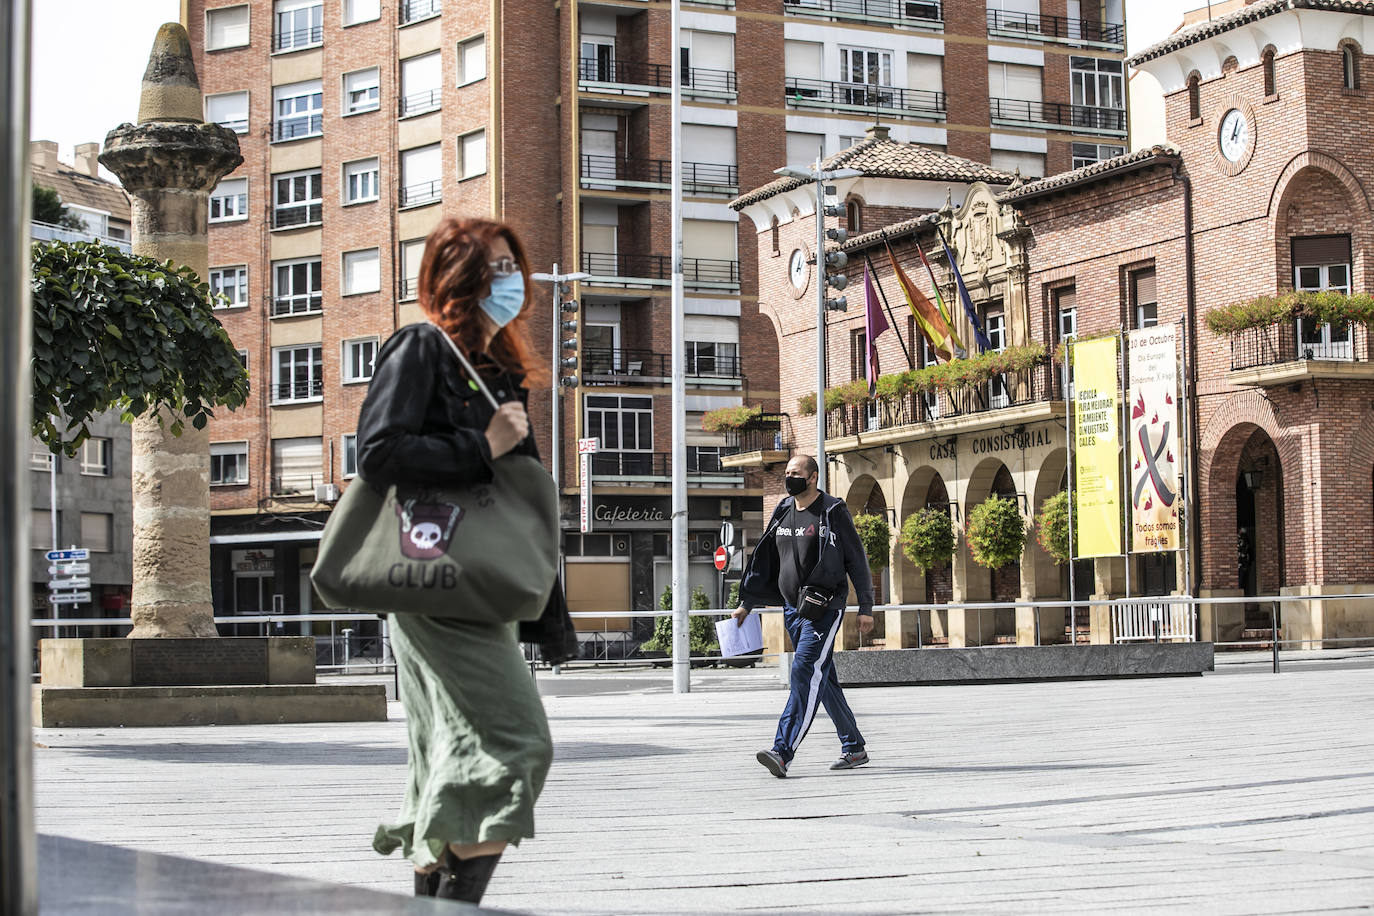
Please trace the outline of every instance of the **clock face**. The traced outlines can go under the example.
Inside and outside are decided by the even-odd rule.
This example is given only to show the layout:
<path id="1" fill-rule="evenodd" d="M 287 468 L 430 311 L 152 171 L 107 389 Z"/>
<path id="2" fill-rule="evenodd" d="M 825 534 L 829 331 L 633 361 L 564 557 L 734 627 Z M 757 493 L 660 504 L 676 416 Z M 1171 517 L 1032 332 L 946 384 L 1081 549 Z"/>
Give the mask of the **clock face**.
<path id="1" fill-rule="evenodd" d="M 1237 163 L 1244 157 L 1250 142 L 1250 130 L 1248 121 L 1241 110 L 1233 108 L 1225 113 L 1221 120 L 1218 137 L 1219 148 L 1224 158 L 1231 163 Z"/>
<path id="2" fill-rule="evenodd" d="M 789 260 L 788 277 L 791 284 L 798 291 L 803 290 L 807 284 L 808 274 L 807 254 L 800 248 L 793 251 Z"/>

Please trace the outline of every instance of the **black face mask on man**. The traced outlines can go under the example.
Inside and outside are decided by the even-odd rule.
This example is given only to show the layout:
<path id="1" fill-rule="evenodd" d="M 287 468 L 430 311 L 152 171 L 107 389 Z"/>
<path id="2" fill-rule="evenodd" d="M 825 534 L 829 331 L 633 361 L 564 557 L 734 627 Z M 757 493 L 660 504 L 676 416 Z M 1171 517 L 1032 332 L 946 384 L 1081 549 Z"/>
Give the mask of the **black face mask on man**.
<path id="1" fill-rule="evenodd" d="M 806 491 L 808 487 L 807 478 L 791 476 L 786 476 L 784 480 L 785 487 L 788 494 L 794 497 L 800 495 Z"/>

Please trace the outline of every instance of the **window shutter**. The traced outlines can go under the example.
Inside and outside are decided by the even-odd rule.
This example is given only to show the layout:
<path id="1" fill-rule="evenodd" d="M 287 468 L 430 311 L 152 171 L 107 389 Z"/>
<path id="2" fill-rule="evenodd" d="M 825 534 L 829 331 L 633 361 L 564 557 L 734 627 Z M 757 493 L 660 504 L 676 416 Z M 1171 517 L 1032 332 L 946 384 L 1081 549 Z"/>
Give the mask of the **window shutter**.
<path id="1" fill-rule="evenodd" d="M 823 79 L 823 45 L 819 42 L 784 40 L 785 76 L 803 79 Z"/>
<path id="2" fill-rule="evenodd" d="M 1154 268 L 1137 272 L 1133 277 L 1135 292 L 1135 305 L 1157 303 L 1156 288 L 1156 274 Z"/>
<path id="3" fill-rule="evenodd" d="M 1294 266 L 1319 266 L 1351 263 L 1351 243 L 1349 235 L 1329 235 L 1327 236 L 1298 237 L 1291 240 L 1293 262 Z"/>
<path id="4" fill-rule="evenodd" d="M 207 48 L 213 49 L 245 45 L 249 44 L 249 9 L 247 5 L 211 10 L 207 14 L 208 24 Z"/>
<path id="5" fill-rule="evenodd" d="M 940 55 L 913 53 L 907 54 L 908 87 L 918 90 L 943 91 L 943 59 Z"/>
<path id="6" fill-rule="evenodd" d="M 1069 288 L 1063 290 L 1057 291 L 1055 295 L 1055 302 L 1059 311 L 1066 311 L 1076 307 L 1076 288 Z"/>

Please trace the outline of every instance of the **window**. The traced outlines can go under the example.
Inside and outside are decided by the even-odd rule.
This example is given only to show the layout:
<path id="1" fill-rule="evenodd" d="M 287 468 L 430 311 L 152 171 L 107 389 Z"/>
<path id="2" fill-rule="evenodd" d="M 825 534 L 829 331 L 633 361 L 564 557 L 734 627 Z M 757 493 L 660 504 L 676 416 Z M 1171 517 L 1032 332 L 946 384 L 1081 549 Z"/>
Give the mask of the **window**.
<path id="1" fill-rule="evenodd" d="M 580 40 L 579 79 L 600 82 L 616 82 L 616 78 L 614 38 L 594 36 Z"/>
<path id="2" fill-rule="evenodd" d="M 1088 166 L 1100 161 L 1104 161 L 1124 154 L 1125 148 L 1119 145 L 1086 143 L 1071 143 L 1072 164 L 1070 168 L 1076 169 Z"/>
<path id="3" fill-rule="evenodd" d="M 247 195 L 248 183 L 246 178 L 221 180 L 211 194 L 209 200 L 209 222 L 224 222 L 247 219 Z"/>
<path id="4" fill-rule="evenodd" d="M 373 377 L 376 353 L 378 349 L 378 338 L 368 338 L 343 341 L 343 380 L 344 384 L 368 381 Z"/>
<path id="5" fill-rule="evenodd" d="M 727 447 L 718 445 L 710 446 L 699 446 L 687 445 L 686 450 L 687 466 L 688 472 L 705 473 L 718 473 L 722 471 L 721 456 L 730 452 Z"/>
<path id="6" fill-rule="evenodd" d="M 400 0 L 400 20 L 402 25 L 425 18 L 429 18 L 440 14 L 442 9 L 442 0 Z"/>
<path id="7" fill-rule="evenodd" d="M 1187 79 L 1187 85 L 1189 112 L 1189 119 L 1193 121 L 1199 121 L 1201 118 L 1200 105 L 1200 79 L 1195 73 Z"/>
<path id="8" fill-rule="evenodd" d="M 273 228 L 288 228 L 321 223 L 322 217 L 322 171 L 312 170 L 274 176 Z"/>
<path id="9" fill-rule="evenodd" d="M 243 369 L 247 372 L 249 364 L 249 351 L 246 349 L 240 349 L 236 351 Z"/>
<path id="10" fill-rule="evenodd" d="M 1153 327 L 1158 324 L 1158 318 L 1155 269 L 1149 268 L 1135 272 L 1130 275 L 1130 286 L 1133 321 L 1133 328 L 1138 329 Z"/>
<path id="11" fill-rule="evenodd" d="M 442 198 L 441 181 L 441 152 L 439 144 L 401 151 L 401 183 L 400 206 L 415 206 L 437 202 Z"/>
<path id="12" fill-rule="evenodd" d="M 1043 68 L 1039 66 L 996 62 L 990 62 L 988 66 L 989 72 L 989 97 L 996 99 L 1020 101 L 1024 103 L 1041 103 L 1043 95 Z M 1024 104 L 1020 110 L 1027 109 Z M 1036 113 L 1037 119 L 1039 115 L 1037 107 Z"/>
<path id="13" fill-rule="evenodd" d="M 359 251 L 346 252 L 342 254 L 343 276 L 343 296 L 380 291 L 379 257 L 379 249 L 373 248 Z"/>
<path id="14" fill-rule="evenodd" d="M 1327 290 L 1348 296 L 1351 286 L 1351 242 L 1349 234 L 1292 238 L 1291 243 L 1295 288 L 1300 291 Z M 1353 355 L 1349 324 L 1318 324 L 1310 318 L 1299 318 L 1298 323 L 1299 357 L 1306 359 L 1351 359 Z"/>
<path id="15" fill-rule="evenodd" d="M 272 493 L 278 496 L 313 495 L 315 485 L 323 482 L 323 456 L 322 441 L 318 436 L 272 440 L 273 468 Z"/>
<path id="16" fill-rule="evenodd" d="M 323 97 L 321 80 L 312 80 L 274 88 L 274 140 L 283 141 L 321 135 L 322 131 Z"/>
<path id="17" fill-rule="evenodd" d="M 235 47 L 247 46 L 250 40 L 249 25 L 249 5 L 235 6 L 206 10 L 206 51 L 212 51 Z"/>
<path id="18" fill-rule="evenodd" d="M 401 97 L 399 115 L 405 117 L 435 110 L 441 106 L 442 84 L 440 51 L 433 52 L 403 60 L 400 65 Z"/>
<path id="19" fill-rule="evenodd" d="M 1120 109 L 1125 107 L 1123 68 L 1122 61 L 1074 56 L 1070 58 L 1071 101 L 1075 105 Z"/>
<path id="20" fill-rule="evenodd" d="M 248 442 L 210 443 L 210 482 L 212 486 L 241 485 L 249 483 L 248 460 Z"/>
<path id="21" fill-rule="evenodd" d="M 274 364 L 273 370 L 274 402 L 279 403 L 284 402 L 314 400 L 322 397 L 322 349 L 320 345 L 273 348 Z"/>
<path id="22" fill-rule="evenodd" d="M 311 258 L 274 262 L 272 317 L 280 316 L 319 313 L 322 307 L 321 258 Z"/>
<path id="23" fill-rule="evenodd" d="M 53 530 L 53 513 L 48 509 L 33 508 L 30 512 L 30 540 L 31 548 L 38 550 L 55 549 Z M 60 511 L 56 514 L 58 518 L 58 524 L 60 532 Z"/>
<path id="24" fill-rule="evenodd" d="M 739 378 L 740 370 L 737 343 L 688 340 L 685 346 L 685 371 L 688 376 L 710 376 L 726 378 Z"/>
<path id="25" fill-rule="evenodd" d="M 586 397 L 586 437 L 600 439 L 600 459 L 593 457 L 593 466 L 604 473 L 619 474 L 652 474 L 653 426 L 652 398 L 646 397 L 626 397 L 597 395 Z M 638 453 L 627 457 L 618 453 Z"/>
<path id="26" fill-rule="evenodd" d="M 273 51 L 290 51 L 322 44 L 323 8 L 321 0 L 276 0 L 274 7 L 275 17 Z"/>
<path id="27" fill-rule="evenodd" d="M 907 53 L 907 86 L 912 89 L 930 92 L 944 92 L 943 76 L 943 56 L 930 54 Z"/>
<path id="28" fill-rule="evenodd" d="M 479 130 L 459 137 L 457 142 L 458 148 L 458 173 L 460 180 L 466 179 L 486 173 L 486 151 L 485 130 Z"/>
<path id="29" fill-rule="evenodd" d="M 786 147 L 787 163 L 799 166 L 810 166 L 821 152 L 824 144 L 824 135 L 818 134 L 786 131 Z"/>
<path id="30" fill-rule="evenodd" d="M 55 455 L 45 449 L 40 450 L 36 447 L 30 454 L 30 469 L 47 473 L 51 473 L 54 468 Z"/>
<path id="31" fill-rule="evenodd" d="M 400 251 L 401 273 L 401 300 L 407 300 L 414 299 L 417 295 L 417 280 L 423 257 L 425 242 L 424 238 L 401 242 Z"/>
<path id="32" fill-rule="evenodd" d="M 341 438 L 342 477 L 350 479 L 358 474 L 357 462 L 357 437 L 355 432 L 354 434 L 344 434 Z"/>
<path id="33" fill-rule="evenodd" d="M 857 233 L 861 231 L 862 223 L 862 205 L 856 198 L 850 198 L 846 203 L 846 230 L 851 233 Z"/>
<path id="34" fill-rule="evenodd" d="M 985 333 L 991 345 L 991 350 L 1000 352 L 1006 348 L 1006 334 L 1005 319 L 1000 303 L 984 312 L 983 321 Z"/>
<path id="35" fill-rule="evenodd" d="M 1354 90 L 1358 88 L 1358 66 L 1357 49 L 1352 45 L 1347 43 L 1341 47 L 1342 79 L 1343 89 Z"/>
<path id="36" fill-rule="evenodd" d="M 111 551 L 112 539 L 113 515 L 105 513 L 80 512 L 81 536 L 81 546 L 93 553 L 107 553 Z"/>
<path id="37" fill-rule="evenodd" d="M 773 257 L 780 256 L 780 224 L 776 215 L 771 218 L 770 228 L 771 248 Z"/>
<path id="38" fill-rule="evenodd" d="M 1010 172 L 1019 171 L 1023 179 L 1039 178 L 1045 176 L 1045 154 L 1034 152 L 1010 151 L 993 149 L 991 156 L 991 165 L 995 168 Z"/>
<path id="39" fill-rule="evenodd" d="M 458 79 L 458 85 L 464 85 L 484 79 L 486 74 L 485 41 L 484 36 L 479 36 L 458 44 L 457 49 Z"/>
<path id="40" fill-rule="evenodd" d="M 840 54 L 840 81 L 867 85 L 892 86 L 892 69 L 891 52 L 886 50 L 842 47 L 838 50 Z"/>
<path id="41" fill-rule="evenodd" d="M 682 29 L 681 34 L 680 60 L 682 85 L 702 90 L 735 91 L 734 37 L 731 33 L 689 29 Z"/>
<path id="42" fill-rule="evenodd" d="M 376 157 L 344 164 L 344 204 L 351 204 L 377 200 L 379 191 L 378 181 L 379 169 L 379 161 Z"/>
<path id="43" fill-rule="evenodd" d="M 204 101 L 204 117 L 207 122 L 215 123 L 241 134 L 247 133 L 249 124 L 249 93 L 245 91 L 207 95 Z"/>
<path id="44" fill-rule="evenodd" d="M 1054 299 L 1057 322 L 1058 339 L 1062 341 L 1077 337 L 1076 304 L 1076 290 L 1072 287 L 1052 291 L 1053 301 Z"/>
<path id="45" fill-rule="evenodd" d="M 343 74 L 343 114 L 347 116 L 379 109 L 379 69 L 374 67 Z"/>
<path id="46" fill-rule="evenodd" d="M 1261 58 L 1263 75 L 1264 96 L 1269 97 L 1276 95 L 1275 51 L 1271 48 L 1264 51 Z"/>
<path id="47" fill-rule="evenodd" d="M 209 269 L 208 281 L 215 308 L 222 309 L 243 307 L 248 305 L 248 269 L 246 265 Z"/>
<path id="48" fill-rule="evenodd" d="M 342 19 L 344 27 L 365 22 L 373 21 L 380 18 L 380 0 L 343 0 L 343 14 Z"/>

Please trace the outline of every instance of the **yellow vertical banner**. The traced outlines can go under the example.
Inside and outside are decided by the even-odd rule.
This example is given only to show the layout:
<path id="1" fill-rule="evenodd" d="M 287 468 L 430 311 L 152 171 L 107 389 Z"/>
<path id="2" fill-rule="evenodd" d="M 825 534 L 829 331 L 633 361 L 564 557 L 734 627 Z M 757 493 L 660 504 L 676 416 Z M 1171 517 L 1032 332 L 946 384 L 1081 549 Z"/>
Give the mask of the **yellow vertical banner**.
<path id="1" fill-rule="evenodd" d="M 1122 551 L 1119 493 L 1120 458 L 1118 448 L 1118 416 L 1117 337 L 1074 343 L 1072 355 L 1075 413 L 1075 448 L 1076 556 L 1095 557 L 1119 555 Z"/>

